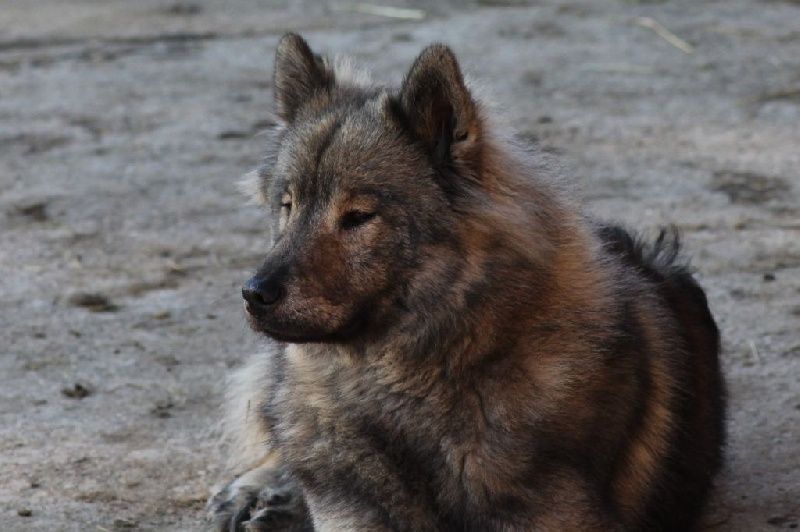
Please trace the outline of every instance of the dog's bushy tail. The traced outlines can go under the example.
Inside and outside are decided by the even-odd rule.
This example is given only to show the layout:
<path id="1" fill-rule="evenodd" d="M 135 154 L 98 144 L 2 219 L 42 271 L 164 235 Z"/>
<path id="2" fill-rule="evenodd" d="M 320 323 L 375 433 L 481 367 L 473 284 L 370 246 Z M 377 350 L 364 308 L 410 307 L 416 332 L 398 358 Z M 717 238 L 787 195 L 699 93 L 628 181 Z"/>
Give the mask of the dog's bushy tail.
<path id="1" fill-rule="evenodd" d="M 634 267 L 642 273 L 653 280 L 660 281 L 666 277 L 688 275 L 691 279 L 691 272 L 688 262 L 681 256 L 681 238 L 679 230 L 673 226 L 662 228 L 655 239 L 650 241 L 617 225 L 603 225 L 598 228 L 598 233 L 607 250 L 623 259 L 627 264 Z"/>

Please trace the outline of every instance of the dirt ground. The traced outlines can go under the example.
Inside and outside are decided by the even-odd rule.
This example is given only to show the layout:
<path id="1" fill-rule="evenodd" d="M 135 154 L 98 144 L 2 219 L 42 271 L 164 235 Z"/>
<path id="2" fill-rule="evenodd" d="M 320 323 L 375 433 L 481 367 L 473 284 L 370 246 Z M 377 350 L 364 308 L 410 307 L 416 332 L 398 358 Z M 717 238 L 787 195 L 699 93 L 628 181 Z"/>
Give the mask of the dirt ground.
<path id="1" fill-rule="evenodd" d="M 217 428 L 221 381 L 260 341 L 245 327 L 238 288 L 266 248 L 265 217 L 236 192 L 236 178 L 258 162 L 270 100 L 271 66 L 276 39 L 287 29 L 300 30 L 318 50 L 355 56 L 381 80 L 396 84 L 423 44 L 445 40 L 460 54 L 466 70 L 483 81 L 520 135 L 559 160 L 566 177 L 579 185 L 591 212 L 649 230 L 670 222 L 680 226 L 724 335 L 724 364 L 730 395 L 728 459 L 706 522 L 707 529 L 750 531 L 799 527 L 800 519 L 800 3 L 769 1 L 482 0 L 469 5 L 417 3 L 401 18 L 365 13 L 369 8 L 351 2 L 98 0 L 0 0 L 0 530 L 197 530 L 203 527 L 203 506 L 211 485 L 224 477 Z"/>

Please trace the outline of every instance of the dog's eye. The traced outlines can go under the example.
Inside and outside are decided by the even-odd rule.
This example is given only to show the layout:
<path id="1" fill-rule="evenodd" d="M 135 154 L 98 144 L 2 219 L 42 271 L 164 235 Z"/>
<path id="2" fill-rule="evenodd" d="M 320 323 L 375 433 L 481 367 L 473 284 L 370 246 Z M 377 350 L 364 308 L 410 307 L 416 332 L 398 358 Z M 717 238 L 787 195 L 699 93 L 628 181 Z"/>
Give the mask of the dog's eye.
<path id="1" fill-rule="evenodd" d="M 286 209 L 287 211 L 291 210 L 292 204 L 292 198 L 291 194 L 285 192 L 281 198 L 281 202 L 280 204 L 282 209 Z"/>
<path id="2" fill-rule="evenodd" d="M 290 193 L 287 192 L 282 195 L 280 202 L 279 231 L 283 231 L 286 227 L 291 213 L 292 207 L 292 201 L 293 199 Z"/>
<path id="3" fill-rule="evenodd" d="M 341 220 L 341 227 L 344 229 L 353 229 L 364 224 L 375 217 L 377 213 L 372 211 L 364 211 L 355 210 L 345 213 Z"/>

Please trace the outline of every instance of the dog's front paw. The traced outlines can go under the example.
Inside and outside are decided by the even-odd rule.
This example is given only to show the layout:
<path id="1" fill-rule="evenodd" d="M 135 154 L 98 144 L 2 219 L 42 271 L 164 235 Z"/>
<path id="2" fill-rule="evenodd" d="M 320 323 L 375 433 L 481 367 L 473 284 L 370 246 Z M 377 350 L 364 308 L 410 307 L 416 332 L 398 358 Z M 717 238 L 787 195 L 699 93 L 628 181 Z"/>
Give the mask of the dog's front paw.
<path id="1" fill-rule="evenodd" d="M 215 530 L 219 532 L 258 532 L 265 531 L 312 532 L 313 528 L 301 491 L 286 473 L 270 468 L 260 468 L 248 472 L 233 480 L 210 499 L 207 508 Z"/>
<path id="2" fill-rule="evenodd" d="M 236 478 L 209 499 L 207 506 L 208 516 L 213 525 L 213 530 L 220 532 L 234 532 L 244 530 L 244 522 L 249 520 L 251 511 L 255 507 L 260 489 L 259 486 L 242 483 L 244 476 Z"/>

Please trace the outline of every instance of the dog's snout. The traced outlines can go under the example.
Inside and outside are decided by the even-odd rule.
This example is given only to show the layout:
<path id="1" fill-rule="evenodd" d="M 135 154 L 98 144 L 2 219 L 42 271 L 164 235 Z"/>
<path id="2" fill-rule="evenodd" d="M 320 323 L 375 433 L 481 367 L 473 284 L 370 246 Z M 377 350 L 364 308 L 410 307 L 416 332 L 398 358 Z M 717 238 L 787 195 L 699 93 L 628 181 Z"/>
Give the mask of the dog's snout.
<path id="1" fill-rule="evenodd" d="M 274 276 L 267 278 L 260 278 L 256 276 L 247 281 L 242 288 L 242 295 L 246 302 L 251 305 L 256 309 L 262 309 L 276 303 L 282 298 L 284 291 L 281 280 Z"/>

